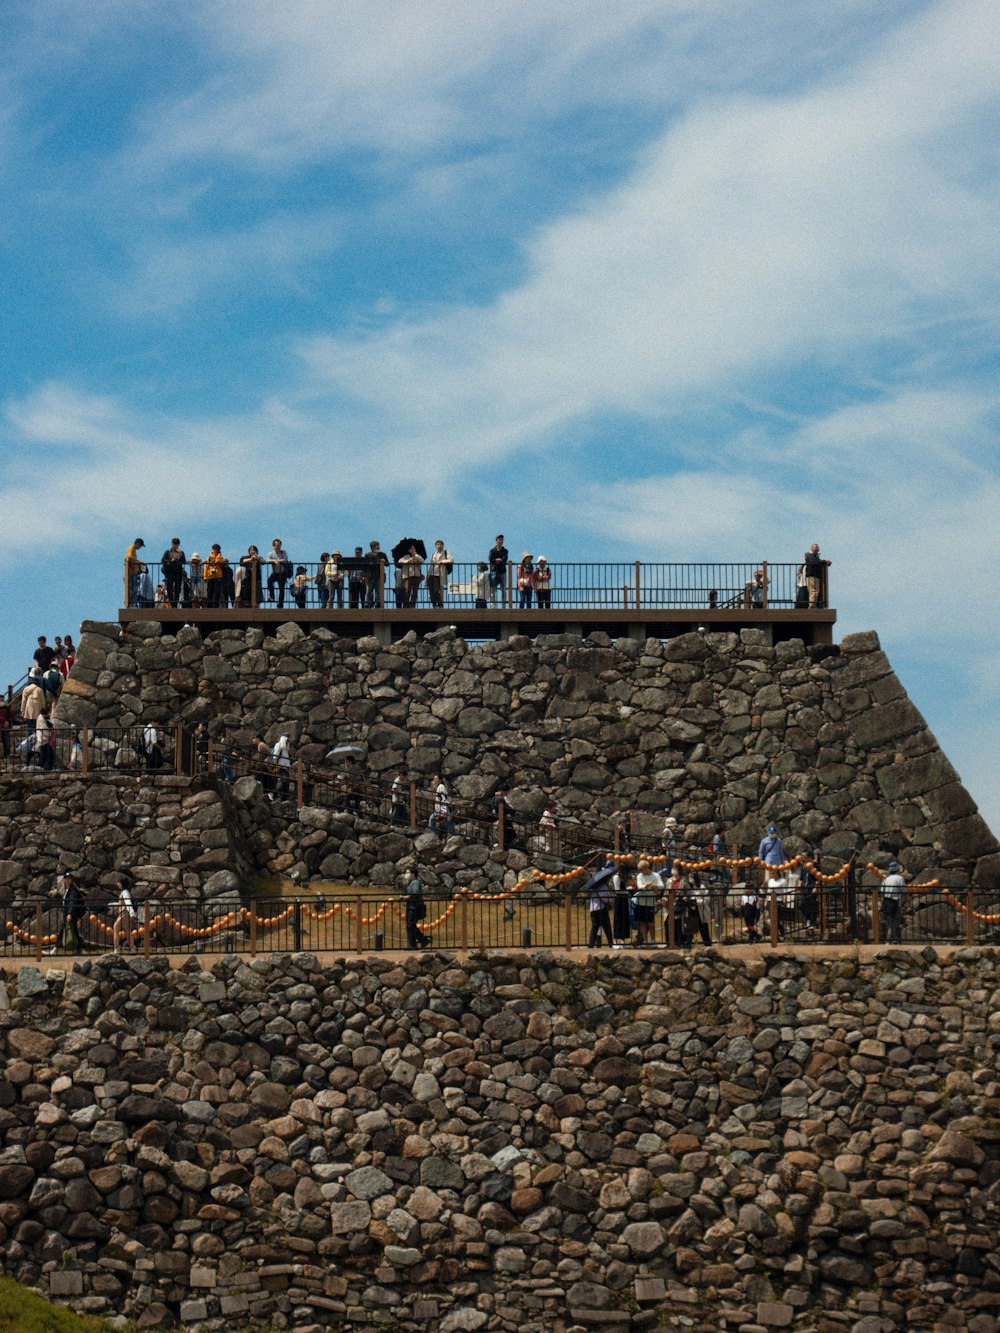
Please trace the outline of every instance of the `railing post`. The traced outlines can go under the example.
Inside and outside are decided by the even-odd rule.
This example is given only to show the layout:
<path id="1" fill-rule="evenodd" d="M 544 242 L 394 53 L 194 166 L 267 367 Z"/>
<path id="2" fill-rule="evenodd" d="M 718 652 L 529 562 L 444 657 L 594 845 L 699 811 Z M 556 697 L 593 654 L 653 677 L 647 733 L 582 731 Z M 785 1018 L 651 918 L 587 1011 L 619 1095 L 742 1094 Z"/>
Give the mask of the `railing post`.
<path id="1" fill-rule="evenodd" d="M 768 566 L 766 561 L 762 561 L 761 566 L 763 577 L 762 608 L 766 610 L 768 606 L 768 593 L 769 587 Z"/>
<path id="2" fill-rule="evenodd" d="M 85 725 L 81 732 L 81 774 L 85 776 L 89 774 L 89 730 Z"/>
<path id="3" fill-rule="evenodd" d="M 250 951 L 251 957 L 256 957 L 257 951 L 258 925 L 257 904 L 255 899 L 252 899 L 250 905 Z"/>
<path id="4" fill-rule="evenodd" d="M 301 902 L 297 899 L 294 904 L 293 913 L 293 948 L 295 952 L 302 952 L 302 933 Z"/>
<path id="5" fill-rule="evenodd" d="M 356 952 L 360 955 L 363 951 L 363 903 L 359 900 L 356 907 L 356 934 L 355 938 Z"/>
<path id="6" fill-rule="evenodd" d="M 35 927 L 35 945 L 36 961 L 40 963 L 42 956 L 42 929 L 43 911 L 41 903 L 36 904 Z"/>
<path id="7" fill-rule="evenodd" d="M 640 560 L 635 560 L 635 607 L 637 611 L 640 606 Z"/>
<path id="8" fill-rule="evenodd" d="M 966 933 L 967 943 L 972 946 L 975 942 L 975 925 L 973 913 L 974 911 L 972 889 L 966 890 Z"/>
<path id="9" fill-rule="evenodd" d="M 667 933 L 669 947 L 672 949 L 676 947 L 676 891 L 672 886 L 668 893 L 668 910 Z"/>
<path id="10" fill-rule="evenodd" d="M 623 600 L 623 610 L 627 612 L 629 608 L 629 590 L 627 584 L 623 584 L 622 588 Z"/>
<path id="11" fill-rule="evenodd" d="M 507 584 L 506 601 L 506 605 L 509 610 L 513 605 L 513 570 L 509 562 L 506 567 L 506 578 Z"/>
<path id="12" fill-rule="evenodd" d="M 150 912 L 149 899 L 147 898 L 143 904 L 143 955 L 148 961 L 151 952 L 150 931 Z"/>
<path id="13" fill-rule="evenodd" d="M 303 768 L 301 756 L 297 756 L 296 761 L 296 801 L 297 809 L 301 811 L 303 804 Z"/>
<path id="14" fill-rule="evenodd" d="M 416 799 L 417 791 L 415 781 L 411 780 L 409 786 L 409 832 L 416 832 L 418 827 L 417 820 L 417 808 Z"/>
<path id="15" fill-rule="evenodd" d="M 569 951 L 573 948 L 572 915 L 572 894 L 566 893 L 564 901 L 564 945 L 566 950 Z"/>
<path id="16" fill-rule="evenodd" d="M 618 824 L 616 824 L 613 833 L 613 850 L 616 855 L 619 855 L 621 849 L 620 844 L 620 828 Z"/>
<path id="17" fill-rule="evenodd" d="M 880 944 L 880 928 L 881 924 L 879 906 L 879 894 L 877 888 L 872 891 L 871 911 L 872 927 L 872 943 L 876 945 Z"/>
<path id="18" fill-rule="evenodd" d="M 460 948 L 465 952 L 468 948 L 468 898 L 463 894 L 459 903 L 460 931 Z"/>
<path id="19" fill-rule="evenodd" d="M 778 941 L 778 918 L 777 897 L 776 892 L 772 889 L 769 895 L 769 914 L 770 942 L 772 947 L 777 947 Z"/>
<path id="20" fill-rule="evenodd" d="M 210 735 L 207 745 L 206 757 L 207 771 L 211 773 L 214 769 L 214 741 Z"/>
<path id="21" fill-rule="evenodd" d="M 184 772 L 183 741 L 184 729 L 182 723 L 178 722 L 175 727 L 174 746 L 174 770 L 175 776 L 181 776 Z"/>
<path id="22" fill-rule="evenodd" d="M 124 563 L 124 596 L 123 605 L 127 610 L 130 606 L 130 579 L 129 562 L 127 557 Z"/>

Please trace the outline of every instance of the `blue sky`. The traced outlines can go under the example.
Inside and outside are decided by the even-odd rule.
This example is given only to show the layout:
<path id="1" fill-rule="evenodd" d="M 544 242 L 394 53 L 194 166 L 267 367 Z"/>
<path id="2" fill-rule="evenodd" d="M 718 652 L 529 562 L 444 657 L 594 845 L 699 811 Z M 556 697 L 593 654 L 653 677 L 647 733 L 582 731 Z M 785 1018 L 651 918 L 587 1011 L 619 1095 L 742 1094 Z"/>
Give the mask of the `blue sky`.
<path id="1" fill-rule="evenodd" d="M 176 533 L 189 553 L 218 541 L 232 555 L 281 534 L 294 559 L 410 530 L 445 538 L 456 558 L 479 559 L 495 534 L 557 559 L 795 559 L 815 539 L 829 558 L 840 633 L 876 627 L 900 676 L 995 829 L 1000 829 L 995 760 L 1000 740 L 998 270 L 1000 15 L 994 0 L 901 3 L 896 0 L 615 0 L 253 2 L 13 0 L 0 17 L 0 324 L 4 667 L 13 680 L 28 664 L 35 640 L 117 612 L 123 547 L 139 532 L 156 555 Z"/>

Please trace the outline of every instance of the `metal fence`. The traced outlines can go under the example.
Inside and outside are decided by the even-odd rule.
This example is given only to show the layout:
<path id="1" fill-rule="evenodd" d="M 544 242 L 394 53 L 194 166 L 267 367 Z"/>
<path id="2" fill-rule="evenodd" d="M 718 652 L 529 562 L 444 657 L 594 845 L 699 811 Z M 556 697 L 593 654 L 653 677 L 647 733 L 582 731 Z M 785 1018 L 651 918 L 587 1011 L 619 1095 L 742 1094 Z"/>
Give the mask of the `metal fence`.
<path id="1" fill-rule="evenodd" d="M 78 772 L 83 776 L 111 772 L 156 774 L 181 772 L 183 748 L 179 739 L 183 734 L 180 728 L 169 730 L 157 726 L 155 743 L 146 723 L 123 727 L 100 726 L 95 729 L 71 727 L 49 722 L 43 718 L 41 727 L 36 720 L 15 722 L 8 731 L 3 732 L 0 765 L 5 773 L 26 777 L 63 771 Z"/>
<path id="2" fill-rule="evenodd" d="M 246 608 L 352 610 L 369 609 L 489 609 L 686 610 L 796 608 L 798 601 L 800 564 L 762 561 L 718 563 L 596 562 L 556 562 L 548 566 L 549 580 L 539 580 L 535 565 L 530 581 L 520 580 L 518 563 L 509 562 L 497 587 L 475 561 L 454 561 L 448 574 L 436 574 L 429 563 L 423 563 L 419 582 L 404 579 L 405 567 L 362 559 L 345 561 L 337 578 L 330 580 L 320 562 L 294 563 L 291 577 L 274 578 L 265 565 L 259 577 L 252 577 L 236 560 L 225 565 L 222 577 L 206 583 L 202 571 L 185 566 L 178 595 L 171 600 L 165 587 L 124 579 L 125 607 Z"/>
<path id="3" fill-rule="evenodd" d="M 121 917 L 114 904 L 91 894 L 77 920 L 79 944 L 65 912 L 54 897 L 0 908 L 0 950 L 7 955 L 41 958 L 45 954 L 107 953 L 114 947 L 151 956 L 185 953 L 274 952 L 364 953 L 420 947 L 453 950 L 590 948 L 596 924 L 601 947 L 607 947 L 607 936 L 577 884 L 569 889 L 526 881 L 512 890 L 491 895 L 427 893 L 425 916 L 408 927 L 405 901 L 400 894 L 321 896 L 248 902 L 138 899 L 134 920 Z M 911 889 L 902 907 L 898 936 L 887 937 L 884 904 L 875 890 L 859 890 L 852 904 L 842 888 L 820 892 L 809 902 L 800 894 L 766 894 L 755 904 L 744 888 L 705 888 L 687 894 L 666 893 L 655 911 L 651 938 L 640 947 L 686 949 L 703 944 L 725 946 L 747 943 L 817 947 L 858 943 L 920 947 L 929 944 L 1000 945 L 1000 889 Z M 608 920 L 614 948 L 639 947 L 626 892 L 608 905 Z"/>

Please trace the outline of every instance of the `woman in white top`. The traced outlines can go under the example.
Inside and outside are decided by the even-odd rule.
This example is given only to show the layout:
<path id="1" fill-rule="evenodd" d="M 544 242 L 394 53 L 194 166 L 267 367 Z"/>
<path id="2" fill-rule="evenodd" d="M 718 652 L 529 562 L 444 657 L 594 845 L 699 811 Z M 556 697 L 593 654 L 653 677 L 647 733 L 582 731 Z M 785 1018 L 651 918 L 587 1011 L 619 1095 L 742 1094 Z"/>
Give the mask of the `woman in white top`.
<path id="1" fill-rule="evenodd" d="M 663 881 L 660 875 L 652 870 L 650 862 L 644 858 L 639 861 L 633 898 L 636 910 L 637 932 L 635 947 L 654 943 L 654 926 L 657 905 L 663 893 Z"/>
<path id="2" fill-rule="evenodd" d="M 427 590 L 432 606 L 441 608 L 444 604 L 444 595 L 447 590 L 449 576 L 452 570 L 452 559 L 450 554 L 445 548 L 443 540 L 439 539 L 435 541 L 434 549 L 430 557 L 427 579 Z"/>
<path id="3" fill-rule="evenodd" d="M 136 917 L 136 911 L 127 882 L 123 878 L 120 882 L 117 904 L 116 916 L 113 927 L 113 947 L 116 954 L 121 954 L 123 943 L 127 952 L 132 952 L 132 939 L 133 923 Z"/>

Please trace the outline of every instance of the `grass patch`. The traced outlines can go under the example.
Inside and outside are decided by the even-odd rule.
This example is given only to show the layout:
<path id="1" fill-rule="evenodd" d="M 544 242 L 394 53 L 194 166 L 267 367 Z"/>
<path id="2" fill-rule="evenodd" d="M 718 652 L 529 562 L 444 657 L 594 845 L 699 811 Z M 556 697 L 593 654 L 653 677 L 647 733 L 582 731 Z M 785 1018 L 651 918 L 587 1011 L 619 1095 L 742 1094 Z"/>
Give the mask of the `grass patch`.
<path id="1" fill-rule="evenodd" d="M 93 1317 L 76 1315 L 71 1311 L 52 1304 L 43 1297 L 8 1278 L 0 1278 L 0 1333 L 108 1333 L 109 1326 L 104 1320 Z"/>

